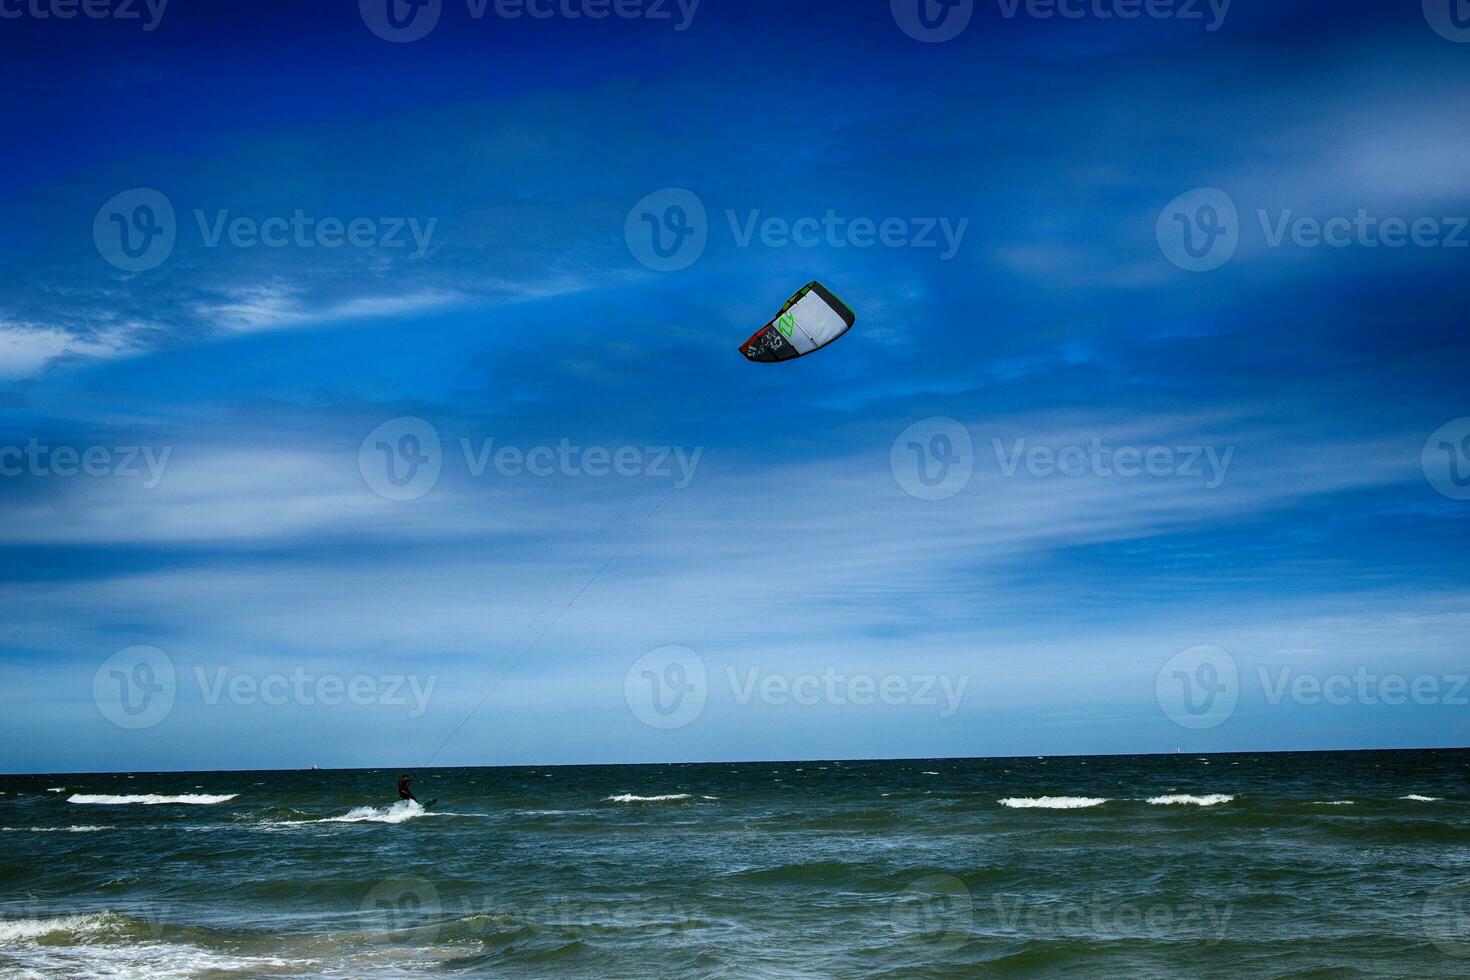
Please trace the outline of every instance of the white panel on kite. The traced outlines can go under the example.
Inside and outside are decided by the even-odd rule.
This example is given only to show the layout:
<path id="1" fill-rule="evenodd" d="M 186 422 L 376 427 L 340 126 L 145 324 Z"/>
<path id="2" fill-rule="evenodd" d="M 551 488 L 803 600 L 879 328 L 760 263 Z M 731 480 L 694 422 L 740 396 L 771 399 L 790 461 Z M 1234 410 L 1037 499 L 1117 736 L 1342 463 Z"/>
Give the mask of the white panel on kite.
<path id="1" fill-rule="evenodd" d="M 778 315 L 739 348 L 748 360 L 770 363 L 795 359 L 825 346 L 843 335 L 854 324 L 855 316 L 849 307 L 818 282 L 814 281 L 805 286 L 787 301 Z"/>
<path id="2" fill-rule="evenodd" d="M 788 311 L 795 315 L 796 326 L 810 339 L 812 349 L 823 346 L 835 339 L 848 329 L 848 324 L 817 292 L 809 292 Z"/>

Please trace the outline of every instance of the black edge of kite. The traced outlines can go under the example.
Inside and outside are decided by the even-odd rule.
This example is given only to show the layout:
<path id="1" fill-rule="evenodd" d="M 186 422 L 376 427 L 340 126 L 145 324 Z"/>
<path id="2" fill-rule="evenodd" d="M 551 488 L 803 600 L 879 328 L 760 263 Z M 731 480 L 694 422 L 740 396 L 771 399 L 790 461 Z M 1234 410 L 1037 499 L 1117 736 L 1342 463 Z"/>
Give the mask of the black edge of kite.
<path id="1" fill-rule="evenodd" d="M 855 324 L 855 315 L 852 309 L 839 298 L 832 293 L 818 281 L 813 281 L 806 289 L 815 292 L 839 314 L 846 324 L 848 330 Z"/>

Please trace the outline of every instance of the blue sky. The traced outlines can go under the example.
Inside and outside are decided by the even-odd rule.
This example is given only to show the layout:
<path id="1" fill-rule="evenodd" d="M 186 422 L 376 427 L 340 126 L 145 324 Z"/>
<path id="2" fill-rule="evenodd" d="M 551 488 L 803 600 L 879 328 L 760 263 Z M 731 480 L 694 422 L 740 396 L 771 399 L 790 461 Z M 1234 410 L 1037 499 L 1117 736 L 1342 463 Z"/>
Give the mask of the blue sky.
<path id="1" fill-rule="evenodd" d="M 635 4 L 643 16 L 590 19 L 574 0 L 517 19 L 447 0 L 426 37 L 396 44 L 369 30 L 375 3 L 226 7 L 177 1 L 140 20 L 19 16 L 0 21 L 0 120 L 0 449 L 45 448 L 0 480 L 0 769 L 12 771 L 601 762 L 1466 745 L 1467 501 L 1436 490 L 1431 434 L 1470 415 L 1465 290 L 1470 192 L 1470 44 L 1412 4 L 1238 3 L 1200 18 L 1108 18 L 1106 1 L 1048 19 L 996 2 L 959 6 L 972 20 L 950 41 L 918 40 L 902 28 L 904 0 Z M 856 309 L 858 326 L 836 344 L 792 365 L 746 365 L 734 349 L 808 280 L 819 278 Z M 1236 250 L 1207 272 L 1180 267 L 1170 203 L 1201 187 L 1221 191 L 1235 210 Z M 641 261 L 639 202 L 671 187 L 703 206 L 698 258 L 667 272 Z M 109 702 L 115 653 L 141 646 L 158 649 L 176 678 L 161 717 L 139 728 L 114 723 Z M 371 470 L 380 425 L 395 452 L 405 418 L 424 419 L 441 449 L 440 474 L 420 496 L 400 501 Z M 109 263 L 110 212 L 133 217 L 144 187 L 172 207 L 173 249 L 147 269 Z M 1231 668 L 1231 708 L 1205 726 L 1178 723 L 1167 695 L 1182 650 Z M 642 658 L 672 645 L 704 675 L 693 717 L 672 728 L 647 723 L 638 685 L 688 678 Z M 498 449 L 627 448 L 631 476 L 584 466 L 542 477 L 475 462 Z M 313 223 L 366 221 L 363 244 L 269 246 L 213 229 L 299 214 Z M 969 480 L 930 500 L 904 466 L 912 426 L 922 454 L 935 434 L 967 435 Z M 1159 473 L 1129 476 L 1089 462 L 1071 476 L 1014 455 L 1092 447 L 1161 453 Z M 1310 223 L 1359 216 L 1421 227 L 1423 242 L 1391 248 L 1356 230 L 1339 246 L 1313 243 Z M 849 695 L 869 679 L 912 693 L 865 705 L 827 695 L 796 704 L 781 686 L 832 675 Z M 319 679 L 360 676 L 371 695 L 323 705 Z M 102 475 L 69 474 L 60 447 L 93 454 Z M 272 704 L 260 685 L 295 674 L 314 680 Z M 841 229 L 791 242 L 779 230 L 805 219 Z M 1310 693 L 1342 676 L 1359 678 L 1335 704 Z M 893 228 L 892 245 L 863 238 L 863 221 Z M 952 712 L 915 692 L 961 690 Z M 1391 677 L 1422 687 L 1394 703 Z"/>

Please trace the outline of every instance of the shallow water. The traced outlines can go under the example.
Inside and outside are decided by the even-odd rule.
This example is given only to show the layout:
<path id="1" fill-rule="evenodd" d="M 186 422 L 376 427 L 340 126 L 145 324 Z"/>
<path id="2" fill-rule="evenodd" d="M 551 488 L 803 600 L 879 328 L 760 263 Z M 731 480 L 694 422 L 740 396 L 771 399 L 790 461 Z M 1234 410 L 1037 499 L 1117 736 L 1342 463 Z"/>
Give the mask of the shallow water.
<path id="1" fill-rule="evenodd" d="M 970 976 L 978 972 L 1167 975 L 1437 975 L 1470 971 L 1470 751 L 419 770 L 414 788 L 434 809 L 394 803 L 397 771 L 264 772 L 25 776 L 6 779 L 0 809 L 0 974 L 90 976 L 398 976 L 493 973 L 502 976 Z"/>

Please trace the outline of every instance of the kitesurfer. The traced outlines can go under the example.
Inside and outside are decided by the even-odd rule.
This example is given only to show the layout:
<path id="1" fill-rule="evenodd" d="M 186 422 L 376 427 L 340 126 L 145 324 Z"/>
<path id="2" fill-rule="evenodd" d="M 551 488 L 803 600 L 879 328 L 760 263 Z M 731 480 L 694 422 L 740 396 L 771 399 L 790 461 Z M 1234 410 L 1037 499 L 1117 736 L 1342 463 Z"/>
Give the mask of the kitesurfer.
<path id="1" fill-rule="evenodd" d="M 400 800 L 409 800 L 418 802 L 410 787 L 412 780 L 412 776 L 405 774 L 400 776 L 398 783 L 398 793 Z"/>

